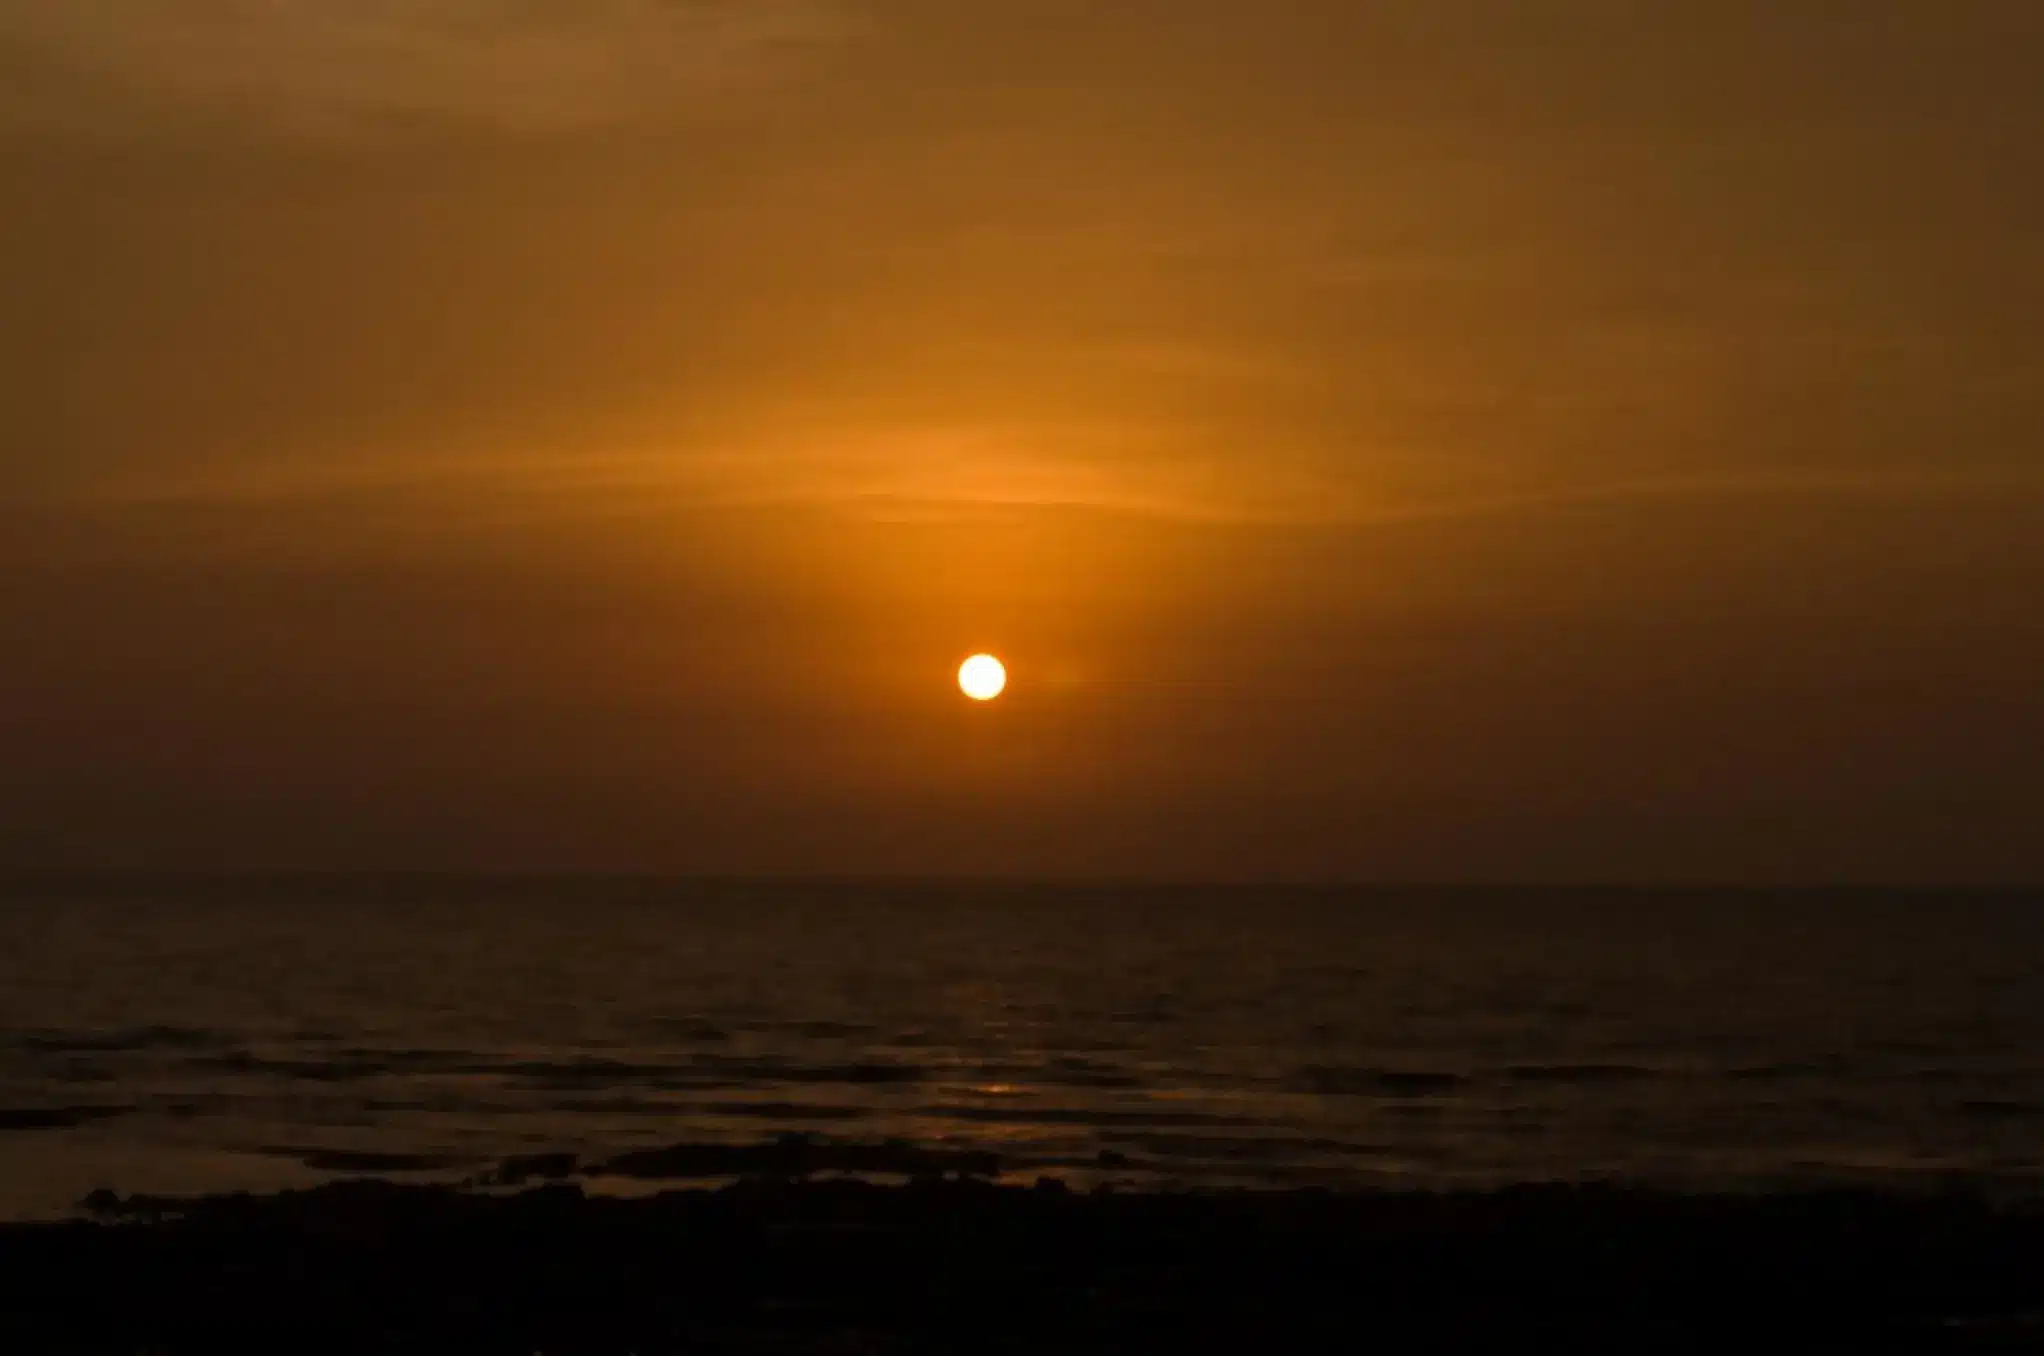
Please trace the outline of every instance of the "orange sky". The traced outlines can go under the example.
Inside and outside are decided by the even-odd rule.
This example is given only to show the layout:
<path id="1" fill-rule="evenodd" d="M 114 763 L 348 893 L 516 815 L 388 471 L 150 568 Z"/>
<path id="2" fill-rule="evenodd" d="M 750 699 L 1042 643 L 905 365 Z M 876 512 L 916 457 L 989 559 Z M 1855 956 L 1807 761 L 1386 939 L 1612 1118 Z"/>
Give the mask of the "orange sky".
<path id="1" fill-rule="evenodd" d="M 89 7 L 0 0 L 0 867 L 435 867 L 1469 879 L 2008 880 L 2044 877 L 2044 174 L 2044 17 L 2028 2 L 1292 3 L 847 0 L 601 0 L 552 8 L 499 0 L 109 0 Z M 1010 696 L 970 708 L 951 685 L 958 659 L 984 647 L 1010 661 Z"/>

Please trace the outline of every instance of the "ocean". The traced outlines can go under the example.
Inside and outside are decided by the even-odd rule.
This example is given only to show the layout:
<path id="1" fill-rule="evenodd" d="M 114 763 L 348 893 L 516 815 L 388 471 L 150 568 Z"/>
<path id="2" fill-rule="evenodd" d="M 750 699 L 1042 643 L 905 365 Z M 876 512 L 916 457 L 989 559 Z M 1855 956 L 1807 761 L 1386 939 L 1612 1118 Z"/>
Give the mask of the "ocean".
<path id="1" fill-rule="evenodd" d="M 1951 893 L 1089 887 L 915 883 L 715 883 L 614 880 L 310 880 L 10 887 L 0 898 L 0 1218 L 63 1215 L 93 1188 L 166 1194 L 278 1189 L 358 1174 L 419 1181 L 474 1179 L 508 1156 L 571 1152 L 589 1165 L 660 1146 L 753 1144 L 786 1135 L 993 1152 L 1006 1179 L 1189 1189 L 1297 1186 L 1404 1190 L 1592 1180 L 1693 1190 L 1764 1190 L 1837 1184 L 2028 1197 L 2044 1186 L 2044 895 Z M 596 1178 L 591 1190 L 646 1190 L 646 1181 Z"/>

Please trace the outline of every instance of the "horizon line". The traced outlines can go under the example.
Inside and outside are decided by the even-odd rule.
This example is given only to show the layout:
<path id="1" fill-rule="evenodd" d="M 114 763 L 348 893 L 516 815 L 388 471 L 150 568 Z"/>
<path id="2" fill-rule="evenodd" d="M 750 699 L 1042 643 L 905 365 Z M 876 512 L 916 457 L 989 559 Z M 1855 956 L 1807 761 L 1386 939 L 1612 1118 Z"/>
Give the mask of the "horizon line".
<path id="1" fill-rule="evenodd" d="M 26 888 L 180 885 L 226 887 L 294 884 L 371 886 L 448 884 L 539 887 L 550 884 L 758 887 L 875 887 L 1098 890 L 1125 889 L 1238 892 L 1270 889 L 1333 893 L 1434 893 L 1759 894 L 2003 895 L 2044 894 L 2044 881 L 1970 881 L 1821 879 L 1762 881 L 1458 878 L 1400 878 L 1277 876 L 1203 878 L 1138 874 L 1045 874 L 925 872 L 697 872 L 684 870 L 352 867 L 348 868 L 168 868 L 0 869 L 0 898 Z"/>

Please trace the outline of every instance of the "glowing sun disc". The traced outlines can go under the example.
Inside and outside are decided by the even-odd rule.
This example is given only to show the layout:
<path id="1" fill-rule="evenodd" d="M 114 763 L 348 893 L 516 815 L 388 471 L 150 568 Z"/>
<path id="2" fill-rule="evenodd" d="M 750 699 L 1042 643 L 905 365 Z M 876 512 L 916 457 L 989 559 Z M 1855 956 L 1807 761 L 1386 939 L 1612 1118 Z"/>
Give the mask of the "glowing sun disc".
<path id="1" fill-rule="evenodd" d="M 1001 695 L 1007 685 L 1007 675 L 1004 665 L 992 655 L 978 654 L 966 660 L 958 671 L 958 685 L 965 695 L 977 701 L 989 701 Z"/>

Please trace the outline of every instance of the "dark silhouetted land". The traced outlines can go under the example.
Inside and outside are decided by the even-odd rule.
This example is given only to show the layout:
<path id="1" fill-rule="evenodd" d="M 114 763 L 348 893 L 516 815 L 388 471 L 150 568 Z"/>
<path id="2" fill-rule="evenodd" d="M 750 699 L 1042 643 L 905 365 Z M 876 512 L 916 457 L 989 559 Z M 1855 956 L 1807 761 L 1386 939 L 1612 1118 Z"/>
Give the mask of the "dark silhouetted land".
<path id="1" fill-rule="evenodd" d="M 963 1176 L 929 1176 L 902 1186 L 802 1178 L 768 1146 L 743 1166 L 796 1173 L 628 1200 L 587 1195 L 576 1181 L 496 1191 L 361 1181 L 271 1197 L 153 1200 L 100 1193 L 85 1203 L 96 1219 L 0 1227 L 0 1349 L 12 1352 L 210 1352 L 252 1345 L 275 1351 L 484 1353 L 1301 1351 L 1306 1350 L 1720 1350 L 1736 1341 L 1807 1351 L 2036 1350 L 2044 1340 L 2044 1215 L 1961 1199 L 1868 1195 L 1679 1196 L 1596 1188 L 1545 1187 L 1466 1195 L 1286 1193 L 1140 1194 L 1001 1187 Z M 530 1183 L 574 1171 L 566 1155 L 506 1163 L 498 1179 Z"/>

